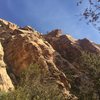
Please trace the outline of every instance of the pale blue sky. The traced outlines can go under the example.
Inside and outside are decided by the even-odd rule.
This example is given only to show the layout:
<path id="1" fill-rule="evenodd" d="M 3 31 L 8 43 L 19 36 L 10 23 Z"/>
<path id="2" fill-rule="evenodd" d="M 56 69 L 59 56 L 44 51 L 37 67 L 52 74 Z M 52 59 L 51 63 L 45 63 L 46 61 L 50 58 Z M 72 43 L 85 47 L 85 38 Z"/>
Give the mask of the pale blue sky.
<path id="1" fill-rule="evenodd" d="M 42 33 L 46 33 L 54 29 L 62 29 L 64 33 L 70 34 L 71 35 L 76 38 L 87 38 L 97 43 L 100 43 L 100 33 L 96 30 L 90 25 L 88 25 L 83 21 L 79 21 L 79 18 L 81 17 L 78 16 L 81 12 L 84 7 L 85 7 L 87 3 L 86 2 L 82 5 L 79 7 L 76 6 L 76 1 L 78 0 L 0 0 L 0 17 L 4 19 L 8 20 L 21 26 L 29 25 L 36 29 L 40 32 Z"/>

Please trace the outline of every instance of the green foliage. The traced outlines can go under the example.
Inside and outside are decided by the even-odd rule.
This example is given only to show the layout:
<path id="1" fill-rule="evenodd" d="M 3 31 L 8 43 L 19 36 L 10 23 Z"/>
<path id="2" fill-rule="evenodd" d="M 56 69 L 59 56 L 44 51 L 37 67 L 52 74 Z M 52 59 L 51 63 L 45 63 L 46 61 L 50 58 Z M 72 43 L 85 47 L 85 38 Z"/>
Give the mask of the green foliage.
<path id="1" fill-rule="evenodd" d="M 100 98 L 100 55 L 99 55 L 92 53 L 87 52 L 83 52 L 82 56 L 76 60 L 76 61 L 80 68 L 80 70 L 85 72 L 89 74 L 86 74 L 90 76 L 87 76 L 91 78 L 92 81 L 93 79 L 94 87 L 91 87 L 95 89 L 92 91 L 91 90 L 86 93 L 82 93 L 82 90 L 81 92 L 80 90 L 81 93 L 77 93 L 80 95 L 78 96 L 80 100 L 99 100 L 97 99 Z M 95 97 L 95 99 L 93 98 Z M 94 95 L 95 93 L 95 96 Z"/>
<path id="2" fill-rule="evenodd" d="M 45 81 L 47 80 L 43 79 L 45 80 L 41 79 L 43 80 L 40 79 L 45 77 L 40 73 L 42 73 L 38 65 L 31 65 L 29 68 L 22 72 L 22 74 L 20 76 L 20 80 L 19 85 L 18 85 L 16 90 L 12 92 L 8 93 L 2 93 L 1 97 L 0 95 L 0 100 L 64 100 L 62 93 L 60 93 L 60 91 L 57 86 L 54 82 L 49 83 Z M 44 81 L 46 82 L 43 82 Z"/>
<path id="3" fill-rule="evenodd" d="M 93 70 L 97 72 L 97 73 L 100 72 L 100 55 L 99 55 L 92 53 L 87 52 L 83 52 L 82 56 L 81 57 L 77 59 L 77 62 L 79 65 L 80 66 L 85 69 L 85 68 L 91 70 L 89 71 L 93 71 Z"/>

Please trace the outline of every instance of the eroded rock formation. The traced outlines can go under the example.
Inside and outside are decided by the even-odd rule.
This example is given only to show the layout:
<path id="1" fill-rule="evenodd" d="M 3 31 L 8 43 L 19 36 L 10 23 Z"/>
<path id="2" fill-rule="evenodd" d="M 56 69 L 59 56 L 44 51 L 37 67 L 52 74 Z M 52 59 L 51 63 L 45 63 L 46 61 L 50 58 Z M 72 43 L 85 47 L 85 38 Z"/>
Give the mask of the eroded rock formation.
<path id="1" fill-rule="evenodd" d="M 6 91 L 6 92 L 10 91 L 14 89 L 14 87 L 10 78 L 7 73 L 6 68 L 6 64 L 5 64 L 3 59 L 4 55 L 3 49 L 1 43 L 0 44 L 0 91 Z"/>
<path id="2" fill-rule="evenodd" d="M 5 62 L 7 65 L 7 69 L 9 69 L 15 76 L 19 76 L 22 71 L 28 67 L 29 67 L 30 64 L 35 63 L 39 65 L 43 72 L 45 71 L 48 72 L 51 76 L 51 77 L 55 79 L 58 86 L 62 87 L 62 90 L 63 94 L 70 98 L 70 100 L 77 100 L 77 98 L 72 92 L 72 88 L 78 88 L 78 91 L 86 92 L 90 89 L 93 90 L 94 85 L 93 81 L 90 76 L 90 72 L 87 70 L 83 70 L 75 60 L 81 56 L 83 51 L 86 51 L 97 54 L 100 54 L 100 47 L 90 41 L 86 39 L 81 40 L 77 40 L 73 38 L 69 35 L 66 35 L 62 34 L 61 30 L 55 30 L 47 34 L 45 34 L 43 35 L 38 32 L 29 26 L 28 26 L 21 28 L 14 24 L 4 20 L 0 19 L 0 40 L 3 46 L 4 52 L 4 62 L 3 62 L 3 56 L 1 57 L 1 61 L 4 63 Z M 9 77 L 7 76 L 9 81 L 10 86 L 7 86 L 14 88 Z M 5 67 L 4 70 L 7 75 L 6 71 Z M 2 48 L 0 48 L 1 52 L 2 50 Z"/>
<path id="3" fill-rule="evenodd" d="M 62 71 L 59 70 L 54 62 L 55 57 L 57 54 L 57 53 L 47 41 L 43 40 L 43 38 L 40 33 L 28 26 L 27 27 L 21 28 L 14 28 L 16 29 L 12 31 L 8 34 L 11 34 L 7 37 L 9 38 L 3 37 L 5 41 L 2 42 L 4 50 L 5 56 L 4 54 L 4 59 L 6 63 L 9 70 L 13 72 L 16 76 L 19 76 L 22 71 L 26 68 L 32 63 L 38 63 L 36 64 L 40 65 L 41 69 L 47 71 L 49 74 L 50 72 L 51 77 L 54 77 L 56 81 L 56 83 L 62 87 L 63 94 L 70 98 L 74 97 L 76 97 L 71 94 L 69 88 L 70 90 L 70 84 L 69 84 L 65 75 Z"/>

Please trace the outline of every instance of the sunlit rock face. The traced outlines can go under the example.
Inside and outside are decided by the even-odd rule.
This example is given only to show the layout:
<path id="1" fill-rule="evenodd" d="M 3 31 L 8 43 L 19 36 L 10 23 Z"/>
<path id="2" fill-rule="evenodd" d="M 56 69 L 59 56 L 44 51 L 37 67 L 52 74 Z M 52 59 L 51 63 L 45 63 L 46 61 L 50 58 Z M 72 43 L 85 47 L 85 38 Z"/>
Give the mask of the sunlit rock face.
<path id="1" fill-rule="evenodd" d="M 11 32 L 17 28 L 18 28 L 18 26 L 10 22 L 6 21 L 2 19 L 0 19 L 0 33 L 5 32 Z"/>
<path id="2" fill-rule="evenodd" d="M 5 91 L 6 92 L 10 91 L 14 89 L 14 87 L 10 78 L 7 73 L 6 68 L 6 64 L 5 64 L 3 59 L 4 55 L 3 49 L 1 43 L 0 44 L 0 91 Z"/>

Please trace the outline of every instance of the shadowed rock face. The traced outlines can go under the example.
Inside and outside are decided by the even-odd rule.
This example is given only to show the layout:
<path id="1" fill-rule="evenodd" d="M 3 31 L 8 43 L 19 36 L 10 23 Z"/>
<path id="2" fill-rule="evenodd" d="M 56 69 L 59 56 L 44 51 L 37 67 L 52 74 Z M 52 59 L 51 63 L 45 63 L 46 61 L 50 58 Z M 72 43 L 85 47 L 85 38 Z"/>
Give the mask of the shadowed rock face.
<path id="1" fill-rule="evenodd" d="M 49 33 L 45 35 L 42 36 L 46 39 L 44 40 L 46 40 L 50 43 L 55 50 L 61 54 L 61 56 L 71 62 L 74 62 L 75 58 L 80 57 L 82 53 L 82 51 L 86 51 L 97 54 L 100 54 L 100 47 L 95 44 L 87 39 L 85 38 L 86 39 L 77 40 L 72 37 L 69 35 L 63 35 L 61 31 L 62 30 L 56 29 L 58 30 L 54 30 Z"/>
<path id="2" fill-rule="evenodd" d="M 58 60 L 55 60 L 56 67 L 57 65 L 59 68 L 59 69 L 63 70 L 64 74 L 65 72 L 68 79 L 72 86 L 72 88 L 78 88 L 74 91 L 79 91 L 83 93 L 89 93 L 89 91 L 94 91 L 94 95 L 95 94 L 95 90 L 94 89 L 95 83 L 93 81 L 92 77 L 90 77 L 91 75 L 90 76 L 91 71 L 90 70 L 92 69 L 85 69 L 85 70 L 80 67 L 76 61 L 77 57 L 79 59 L 84 51 L 91 53 L 97 54 L 100 55 L 100 47 L 87 39 L 77 40 L 73 38 L 69 35 L 63 35 L 61 31 L 55 30 L 47 34 L 43 35 L 43 37 L 44 37 L 46 41 L 48 41 L 51 45 L 60 55 L 61 56 L 57 57 L 54 58 Z M 74 78 L 71 78 L 71 74 L 72 76 Z M 97 100 L 99 100 L 98 98 Z"/>
<path id="3" fill-rule="evenodd" d="M 73 62 L 75 58 L 80 56 L 81 55 L 81 51 L 79 46 L 76 44 L 76 40 L 69 35 L 62 35 L 62 33 L 59 29 L 59 31 L 55 30 L 56 31 L 53 31 L 43 36 L 52 46 L 56 51 L 60 53 L 63 58 L 67 59 L 71 62 Z M 59 35 L 54 35 L 57 34 Z"/>
<path id="4" fill-rule="evenodd" d="M 10 91 L 14 89 L 14 87 L 9 76 L 8 75 L 6 69 L 6 65 L 3 60 L 4 54 L 3 49 L 1 43 L 0 44 L 0 91 L 5 91 L 6 92 Z"/>
<path id="5" fill-rule="evenodd" d="M 94 53 L 100 54 L 100 47 L 95 44 L 87 39 L 85 38 L 86 39 L 79 40 L 77 41 L 80 47 L 85 51 L 91 52 Z"/>

